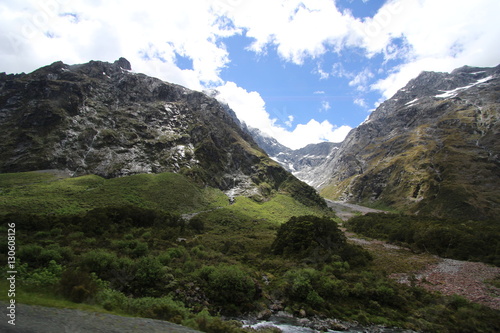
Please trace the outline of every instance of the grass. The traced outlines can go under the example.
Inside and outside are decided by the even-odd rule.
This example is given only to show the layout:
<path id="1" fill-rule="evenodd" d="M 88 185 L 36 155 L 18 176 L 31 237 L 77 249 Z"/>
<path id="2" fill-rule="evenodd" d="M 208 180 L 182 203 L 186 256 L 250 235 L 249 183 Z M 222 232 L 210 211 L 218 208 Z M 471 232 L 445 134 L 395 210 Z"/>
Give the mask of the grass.
<path id="1" fill-rule="evenodd" d="M 197 186 L 184 176 L 172 173 L 153 174 L 143 174 L 111 179 L 106 179 L 93 175 L 62 179 L 53 174 L 36 172 L 0 174 L 0 210 L 5 213 L 22 211 L 26 213 L 37 213 L 76 214 L 85 212 L 93 208 L 99 207 L 133 205 L 145 208 L 157 209 L 179 213 L 185 213 L 227 205 L 227 199 L 221 191 L 212 188 L 206 189 Z"/>
<path id="2" fill-rule="evenodd" d="M 398 249 L 394 248 L 388 248 L 381 243 L 368 240 L 369 242 L 361 244 L 363 248 L 368 249 L 373 257 L 372 268 L 388 274 L 401 273 L 411 274 L 419 271 L 431 264 L 437 263 L 439 260 L 435 256 L 426 253 L 418 254 L 412 253 L 410 250 L 402 248 Z"/>
<path id="3" fill-rule="evenodd" d="M 31 290 L 18 285 L 16 288 L 16 294 L 15 299 L 17 303 L 42 306 L 49 307 L 62 308 L 75 309 L 84 311 L 105 313 L 123 316 L 130 316 L 123 312 L 119 311 L 110 311 L 106 310 L 100 306 L 86 303 L 76 303 L 62 297 L 52 290 L 42 289 L 38 288 L 37 290 Z M 7 297 L 7 292 L 8 286 L 7 281 L 2 280 L 0 283 L 0 300 L 8 302 L 11 299 Z"/>
<path id="4" fill-rule="evenodd" d="M 386 274 L 415 272 L 433 259 L 429 256 L 416 256 L 405 250 L 388 249 L 376 242 L 367 246 L 375 259 L 372 264 L 346 263 L 338 256 L 299 259 L 272 254 L 271 246 L 281 225 L 293 216 L 310 215 L 320 216 L 329 215 L 328 211 L 302 204 L 286 194 L 275 194 L 261 203 L 245 197 L 237 197 L 231 206 L 222 191 L 211 188 L 201 188 L 182 175 L 167 173 L 155 175 L 140 175 L 107 180 L 96 176 L 60 179 L 53 175 L 29 173 L 23 182 L 23 174 L 7 174 L 0 178 L 0 209 L 8 208 L 20 215 L 16 242 L 19 246 L 19 261 L 27 264 L 25 276 L 20 273 L 16 301 L 23 303 L 110 313 L 152 317 L 179 322 L 193 321 L 191 326 L 197 328 L 198 313 L 208 310 L 212 314 L 227 312 L 241 313 L 262 311 L 275 301 L 280 301 L 288 311 L 298 313 L 302 308 L 310 315 L 322 315 L 341 319 L 356 320 L 363 324 L 376 323 L 414 327 L 408 315 L 418 308 L 430 312 L 447 306 L 445 302 L 387 280 Z M 103 292 L 88 298 L 89 304 L 79 304 L 63 299 L 58 293 L 65 286 L 93 286 L 90 282 L 78 279 L 79 274 L 63 279 L 63 273 L 50 285 L 34 290 L 32 286 L 54 280 L 49 268 L 58 265 L 63 269 L 78 267 L 83 273 L 87 270 L 109 284 Z M 234 267 L 251 281 L 249 289 L 255 297 L 231 306 L 213 297 L 223 288 L 230 297 L 233 280 L 216 284 L 214 279 L 223 275 L 227 267 Z M 187 223 L 174 219 L 165 219 L 161 225 L 145 223 L 142 218 L 150 213 L 137 207 L 174 213 L 201 212 Z M 431 322 L 439 328 L 436 320 L 422 319 L 414 328 L 419 329 Z M 0 282 L 0 299 L 5 300 L 6 280 Z M 36 222 L 20 213 L 42 213 Z M 105 207 L 109 209 L 96 211 L 83 215 L 87 210 Z M 124 203 L 129 204 L 120 211 L 112 210 Z M 148 313 L 137 311 L 147 305 Z M 47 263 L 49 259 L 57 260 L 57 265 Z M 50 216 L 48 212 L 57 212 L 60 216 Z M 6 260 L 5 254 L 0 253 L 0 260 Z M 136 212 L 130 210 L 130 205 L 136 206 Z M 488 325 L 490 318 L 482 321 Z"/>

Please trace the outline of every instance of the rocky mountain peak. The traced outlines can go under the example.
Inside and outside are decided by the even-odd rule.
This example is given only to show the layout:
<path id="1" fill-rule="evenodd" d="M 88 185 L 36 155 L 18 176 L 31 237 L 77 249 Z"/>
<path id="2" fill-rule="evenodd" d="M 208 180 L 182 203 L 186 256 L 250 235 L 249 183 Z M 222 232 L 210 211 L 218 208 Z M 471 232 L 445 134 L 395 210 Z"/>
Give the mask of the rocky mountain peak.
<path id="1" fill-rule="evenodd" d="M 456 69 L 450 73 L 430 72 L 423 72 L 415 78 L 409 81 L 405 87 L 401 89 L 391 98 L 382 103 L 377 110 L 370 115 L 367 122 L 377 119 L 399 116 L 404 113 L 414 112 L 414 108 L 412 108 L 415 104 L 432 103 L 437 99 L 441 99 L 453 97 L 459 92 L 464 91 L 475 86 L 483 84 L 490 80 L 500 78 L 500 65 L 493 68 L 481 68 L 466 66 Z M 393 112 L 396 108 L 399 112 Z M 428 111 L 433 111 L 429 108 Z M 429 116 L 429 113 L 424 116 Z"/>
<path id="2" fill-rule="evenodd" d="M 369 117 L 366 121 L 351 131 L 341 144 L 324 143 L 308 146 L 296 151 L 281 149 L 269 139 L 264 140 L 256 139 L 269 154 L 300 179 L 317 188 L 327 198 L 371 205 L 376 204 L 395 208 L 401 211 L 442 216 L 459 216 L 473 219 L 495 217 L 500 213 L 500 149 L 500 65 L 493 68 L 482 68 L 465 66 L 448 73 L 424 72 L 410 81 L 391 98 L 382 103 Z"/>
<path id="3" fill-rule="evenodd" d="M 122 57 L 119 58 L 119 59 L 114 62 L 114 64 L 126 70 L 132 70 L 132 68 L 130 62 L 126 59 Z"/>
<path id="4" fill-rule="evenodd" d="M 325 196 L 370 204 L 381 203 L 401 210 L 428 214 L 482 218 L 500 213 L 500 194 L 492 188 L 500 186 L 500 94 L 500 66 L 492 68 L 478 68 L 465 66 L 450 73 L 423 72 L 377 108 L 363 124 L 351 131 L 334 157 L 324 162 L 329 172 L 322 186 L 322 192 Z"/>
<path id="5" fill-rule="evenodd" d="M 267 156 L 240 126 L 233 111 L 213 98 L 201 93 L 142 74 L 132 72 L 130 64 L 126 59 L 121 58 L 113 63 L 97 61 L 70 66 L 59 61 L 28 74 L 20 75 L 0 75 L 0 172 L 13 172 L 52 169 L 64 170 L 73 175 L 95 174 L 109 178 L 141 173 L 177 172 L 187 175 L 196 181 L 221 189 L 232 195 L 265 195 L 284 187 L 298 188 L 311 194 L 317 202 L 322 202 L 313 189 L 309 189 Z"/>

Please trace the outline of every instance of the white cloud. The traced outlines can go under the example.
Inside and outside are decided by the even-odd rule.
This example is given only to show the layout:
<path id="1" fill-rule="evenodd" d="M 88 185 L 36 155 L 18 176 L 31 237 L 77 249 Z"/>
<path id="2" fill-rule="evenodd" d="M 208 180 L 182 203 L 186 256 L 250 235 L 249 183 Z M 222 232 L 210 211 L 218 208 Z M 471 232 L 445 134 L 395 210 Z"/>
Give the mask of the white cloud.
<path id="1" fill-rule="evenodd" d="M 446 0 L 400 0 L 388 2 L 379 12 L 372 21 L 365 22 L 365 28 L 371 23 L 377 26 L 378 30 L 370 36 L 365 34 L 363 41 L 364 47 L 371 52 L 383 52 L 388 58 L 387 51 L 393 38 L 401 37 L 405 43 L 398 48 L 404 52 L 398 56 L 404 56 L 404 62 L 390 73 L 388 77 L 377 82 L 372 88 L 380 90 L 385 98 L 391 97 L 395 92 L 423 70 L 432 71 L 450 71 L 463 65 L 480 66 L 496 66 L 500 61 L 500 48 L 498 48 L 498 39 L 500 35 L 500 26 L 497 21 L 500 10 L 500 2 L 495 0 L 460 1 Z"/>
<path id="2" fill-rule="evenodd" d="M 219 95 L 216 97 L 221 101 L 227 103 L 235 112 L 240 120 L 252 127 L 259 128 L 262 132 L 275 138 L 284 145 L 293 149 L 297 149 L 311 143 L 316 143 L 325 141 L 341 142 L 347 134 L 352 128 L 344 125 L 339 127 L 326 120 L 320 123 L 312 118 L 307 124 L 299 124 L 291 131 L 276 124 L 278 119 L 272 118 L 266 110 L 264 101 L 256 91 L 249 92 L 232 82 L 227 82 L 226 84 L 217 88 Z M 292 128 L 292 123 L 295 119 L 291 114 L 280 119 L 287 126 Z"/>
<path id="3" fill-rule="evenodd" d="M 367 91 L 369 87 L 368 88 L 368 83 L 374 76 L 374 74 L 367 68 L 365 68 L 362 72 L 358 73 L 349 83 L 349 87 L 350 86 L 356 87 L 357 91 Z"/>
<path id="4" fill-rule="evenodd" d="M 265 52 L 267 45 L 271 44 L 275 45 L 279 54 L 285 59 L 300 65 L 306 57 L 317 57 L 327 52 L 327 46 L 340 50 L 345 44 L 350 42 L 351 26 L 355 19 L 349 14 L 341 13 L 336 7 L 334 2 L 327 0 L 290 0 L 284 1 L 248 0 L 241 1 L 241 5 L 229 14 L 236 26 L 245 28 L 247 36 L 255 39 L 251 49 L 257 52 Z"/>
<path id="5" fill-rule="evenodd" d="M 331 109 L 331 105 L 330 104 L 328 101 L 322 101 L 320 111 L 325 112 L 323 111 L 327 111 Z"/>
<path id="6" fill-rule="evenodd" d="M 363 108 L 368 108 L 368 106 L 366 102 L 363 98 L 357 98 L 354 100 L 354 104 L 359 106 Z"/>
<path id="7" fill-rule="evenodd" d="M 246 1 L 240 0 L 241 5 L 229 14 L 236 26 L 245 30 L 247 36 L 256 39 L 251 49 L 257 52 L 265 52 L 269 45 L 275 46 L 279 54 L 288 61 L 300 64 L 307 58 L 317 58 L 326 52 L 341 52 L 344 48 L 355 47 L 364 49 L 366 58 L 371 59 L 377 54 L 382 54 L 386 62 L 397 59 L 403 64 L 388 73 L 386 77 L 371 87 L 380 90 L 386 99 L 409 80 L 417 75 L 423 70 L 448 71 L 466 64 L 474 66 L 496 66 L 500 58 L 500 49 L 497 45 L 500 32 L 497 16 L 500 11 L 500 0 L 439 0 L 389 0 L 380 9 L 374 17 L 361 20 L 355 18 L 348 12 L 340 12 L 333 1 L 323 0 L 306 0 L 270 1 L 264 0 Z M 352 78 L 341 66 L 337 65 L 329 72 L 319 66 L 314 72 L 323 80 L 332 76 Z M 367 90 L 366 76 L 351 81 L 352 85 L 363 91 Z"/>
<path id="8" fill-rule="evenodd" d="M 353 74 L 348 72 L 344 67 L 342 63 L 335 63 L 332 67 L 331 75 L 335 77 L 344 78 L 351 78 L 354 76 Z"/>
<path id="9" fill-rule="evenodd" d="M 0 62 L 2 69 L 10 72 L 29 71 L 57 60 L 72 64 L 96 60 L 113 61 L 123 56 L 130 60 L 135 70 L 196 89 L 201 89 L 202 85 L 221 84 L 220 71 L 229 61 L 227 50 L 217 41 L 222 37 L 236 34 L 240 31 L 229 26 L 210 11 L 208 1 L 191 0 L 171 2 L 149 1 L 147 7 L 143 2 L 110 0 L 105 2 L 56 0 L 30 0 L 18 6 L 19 1 L 7 0 L 0 4 L 0 40 L 4 46 L 0 52 Z M 180 70 L 175 64 L 175 53 L 191 58 L 194 68 L 190 70 Z"/>
<path id="10" fill-rule="evenodd" d="M 292 132 L 279 127 L 274 127 L 272 132 L 268 133 L 275 138 L 281 143 L 293 149 L 299 149 L 311 143 L 317 143 L 325 141 L 336 142 L 342 142 L 352 128 L 346 125 L 340 126 L 340 127 L 333 125 L 327 120 L 325 120 L 321 123 L 312 118 L 307 124 L 299 124 Z"/>

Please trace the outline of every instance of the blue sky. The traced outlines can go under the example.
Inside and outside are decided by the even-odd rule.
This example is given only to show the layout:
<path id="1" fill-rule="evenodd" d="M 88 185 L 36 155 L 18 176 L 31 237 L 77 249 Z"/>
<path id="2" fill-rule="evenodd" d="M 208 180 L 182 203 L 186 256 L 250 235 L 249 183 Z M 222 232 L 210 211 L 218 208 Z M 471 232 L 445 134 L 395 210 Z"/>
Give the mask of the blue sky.
<path id="1" fill-rule="evenodd" d="M 3 0 L 0 4 L 0 70 L 10 73 L 29 72 L 58 60 L 71 64 L 87 62 L 91 60 L 113 61 L 123 56 L 131 62 L 133 71 L 143 73 L 196 90 L 218 90 L 217 98 L 231 106 L 242 121 L 292 148 L 299 148 L 309 143 L 343 140 L 349 131 L 363 122 L 376 107 L 422 71 L 450 71 L 463 65 L 480 66 L 497 66 L 500 62 L 500 27 L 497 16 L 500 11 L 500 0 L 200 0 L 169 1 L 151 0 L 135 1 L 129 0 L 87 1 L 79 0 Z"/>
<path id="2" fill-rule="evenodd" d="M 257 54 L 244 48 L 251 44 L 251 39 L 241 36 L 235 36 L 224 41 L 230 56 L 230 63 L 221 71 L 221 78 L 226 81 L 237 82 L 239 86 L 249 91 L 258 91 L 266 104 L 266 108 L 271 115 L 277 119 L 277 123 L 283 126 L 290 127 L 290 115 L 294 118 L 292 123 L 306 123 L 312 118 L 319 120 L 328 119 L 333 123 L 355 127 L 365 120 L 368 114 L 381 97 L 380 93 L 369 91 L 367 86 L 370 82 L 374 82 L 381 76 L 376 74 L 359 84 L 350 84 L 359 72 L 363 73 L 367 68 L 370 73 L 377 72 L 372 68 L 381 62 L 376 58 L 368 60 L 357 50 L 345 50 L 339 54 L 335 52 L 329 52 L 316 59 L 305 59 L 301 65 L 288 62 L 280 58 L 275 49 L 271 48 L 264 54 Z M 337 75 L 322 75 L 327 69 L 338 72 Z"/>

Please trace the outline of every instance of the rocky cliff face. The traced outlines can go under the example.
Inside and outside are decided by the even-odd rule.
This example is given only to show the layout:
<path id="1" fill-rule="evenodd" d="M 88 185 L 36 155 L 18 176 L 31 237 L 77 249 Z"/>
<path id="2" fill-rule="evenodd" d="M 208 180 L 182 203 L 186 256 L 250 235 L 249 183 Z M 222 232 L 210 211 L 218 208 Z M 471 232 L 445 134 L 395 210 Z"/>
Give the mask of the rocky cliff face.
<path id="1" fill-rule="evenodd" d="M 224 190 L 231 195 L 265 195 L 275 190 L 300 189 L 310 194 L 313 201 L 320 200 L 314 191 L 291 175 L 268 157 L 255 143 L 249 134 L 243 131 L 231 111 L 209 96 L 141 74 L 130 72 L 131 64 L 122 58 L 114 63 L 95 61 L 79 65 L 67 65 L 59 61 L 29 74 L 6 75 L 0 73 L 0 172 L 13 172 L 48 169 L 59 169 L 69 171 L 72 175 L 95 174 L 109 178 L 141 173 L 178 172 L 188 175 L 195 180 Z"/>
<path id="2" fill-rule="evenodd" d="M 449 74 L 425 72 L 410 82 L 390 99 L 380 105 L 363 124 L 351 131 L 337 153 L 322 162 L 319 181 L 321 192 L 326 197 L 364 203 L 381 204 L 416 213 L 477 218 L 497 217 L 500 212 L 500 109 L 500 66 L 493 68 L 462 67 Z"/>
<path id="3" fill-rule="evenodd" d="M 292 173 L 298 178 L 310 185 L 314 187 L 320 187 L 321 181 L 325 181 L 323 175 L 328 173 L 328 170 L 324 170 L 323 167 L 325 161 L 333 158 L 338 151 L 341 143 L 324 142 L 316 144 L 311 144 L 299 149 L 293 150 L 279 143 L 277 140 L 262 133 L 258 129 L 250 128 L 249 132 L 260 147 L 274 160 L 281 164 L 287 170 Z"/>
<path id="4" fill-rule="evenodd" d="M 274 159 L 300 179 L 320 190 L 322 195 L 328 198 L 366 204 L 391 207 L 401 211 L 442 216 L 456 216 L 473 219 L 497 217 L 500 213 L 500 106 L 500 66 L 493 68 L 478 68 L 465 66 L 450 73 L 423 72 L 392 97 L 380 105 L 365 122 L 351 132 L 341 144 L 325 143 L 310 145 L 298 150 L 292 150 L 279 144 L 276 140 L 261 135 L 257 129 L 250 131 L 256 142 Z"/>

